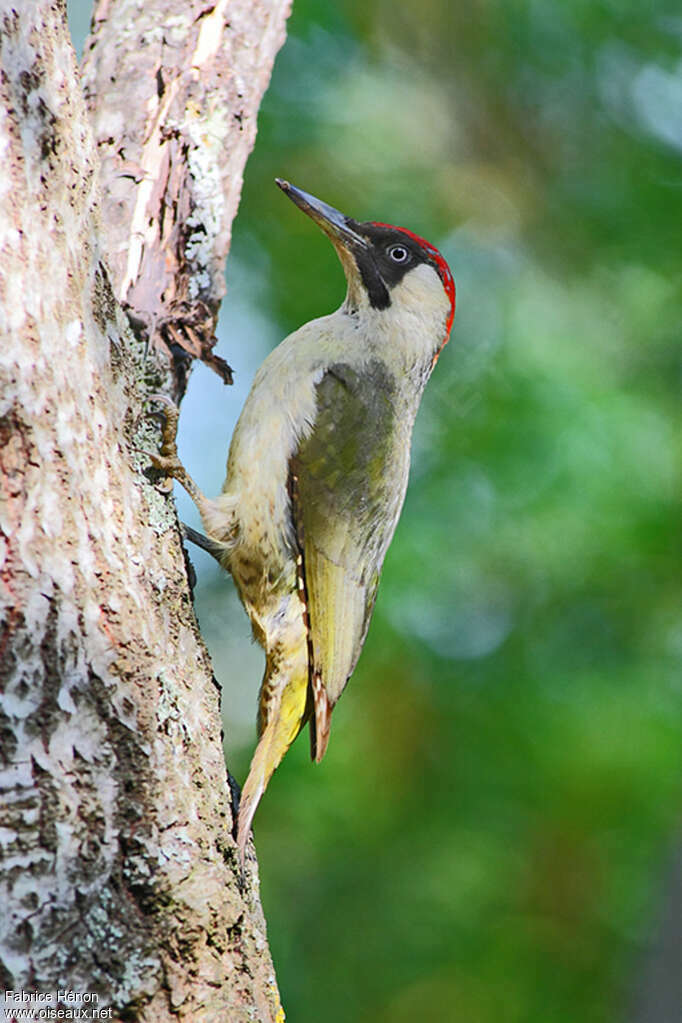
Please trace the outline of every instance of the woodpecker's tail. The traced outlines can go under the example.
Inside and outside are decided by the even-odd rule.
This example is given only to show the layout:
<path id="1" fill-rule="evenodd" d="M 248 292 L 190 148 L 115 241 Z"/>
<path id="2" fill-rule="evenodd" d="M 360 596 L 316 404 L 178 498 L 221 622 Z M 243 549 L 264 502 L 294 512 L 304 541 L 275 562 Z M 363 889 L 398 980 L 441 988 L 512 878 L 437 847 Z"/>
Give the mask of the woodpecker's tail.
<path id="1" fill-rule="evenodd" d="M 246 847 L 256 809 L 272 775 L 307 719 L 307 703 L 308 679 L 307 672 L 298 672 L 293 680 L 285 681 L 280 677 L 266 675 L 261 692 L 260 723 L 260 738 L 250 766 L 248 777 L 242 790 L 238 816 L 237 840 L 242 873 L 244 873 Z"/>

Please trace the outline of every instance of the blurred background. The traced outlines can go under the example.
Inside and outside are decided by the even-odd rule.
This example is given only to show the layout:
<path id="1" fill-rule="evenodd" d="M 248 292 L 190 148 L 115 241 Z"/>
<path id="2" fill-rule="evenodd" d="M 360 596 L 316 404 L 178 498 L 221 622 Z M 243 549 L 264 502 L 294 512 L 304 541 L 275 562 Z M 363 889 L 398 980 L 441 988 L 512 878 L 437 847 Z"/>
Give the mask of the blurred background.
<path id="1" fill-rule="evenodd" d="M 263 105 L 229 260 L 219 350 L 237 371 L 231 390 L 201 365 L 193 375 L 181 419 L 181 456 L 206 492 L 219 492 L 231 431 L 257 367 L 274 344 L 303 322 L 336 308 L 344 296 L 343 273 L 327 240 L 272 184 L 280 174 L 356 217 L 406 225 L 439 246 L 453 268 L 459 301 L 454 330 L 426 392 L 416 429 L 410 487 L 400 525 L 387 558 L 372 626 L 356 673 L 335 713 L 329 752 L 319 768 L 309 764 L 307 735 L 300 738 L 272 780 L 254 826 L 270 940 L 285 1008 L 291 1023 L 405 1023 L 419 1019 L 474 1023 L 682 1021 L 682 828 L 682 586 L 680 575 L 682 244 L 682 18 L 677 0 L 403 0 L 295 0 L 287 39 Z M 197 612 L 223 688 L 228 764 L 242 782 L 255 744 L 255 708 L 263 664 L 229 580 L 201 553 L 191 553 L 198 569 Z M 76 0 L 69 7 L 78 44 L 86 33 L 90 3 Z M 196 524 L 193 510 L 179 493 L 182 516 Z"/>

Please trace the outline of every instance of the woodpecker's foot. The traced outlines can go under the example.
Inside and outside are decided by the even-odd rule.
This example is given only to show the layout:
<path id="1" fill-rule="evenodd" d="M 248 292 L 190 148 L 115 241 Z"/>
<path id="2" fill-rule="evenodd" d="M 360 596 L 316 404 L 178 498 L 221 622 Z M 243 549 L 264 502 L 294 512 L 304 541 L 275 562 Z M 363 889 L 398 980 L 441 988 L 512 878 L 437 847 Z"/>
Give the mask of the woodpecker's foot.
<path id="1" fill-rule="evenodd" d="M 177 480 L 199 507 L 205 501 L 204 496 L 192 479 L 180 460 L 177 449 L 176 439 L 179 416 L 179 409 L 168 397 L 162 394 L 152 394 L 149 399 L 164 406 L 162 410 L 151 414 L 159 417 L 162 423 L 161 432 L 161 445 L 159 453 L 147 453 L 152 465 L 167 477 Z"/>
<path id="2" fill-rule="evenodd" d="M 150 453 L 150 458 L 154 467 L 175 478 L 175 471 L 182 468 L 178 455 L 176 441 L 179 416 L 179 409 L 166 395 L 155 393 L 149 396 L 150 401 L 164 405 L 163 409 L 149 414 L 161 420 L 161 445 L 159 454 Z"/>

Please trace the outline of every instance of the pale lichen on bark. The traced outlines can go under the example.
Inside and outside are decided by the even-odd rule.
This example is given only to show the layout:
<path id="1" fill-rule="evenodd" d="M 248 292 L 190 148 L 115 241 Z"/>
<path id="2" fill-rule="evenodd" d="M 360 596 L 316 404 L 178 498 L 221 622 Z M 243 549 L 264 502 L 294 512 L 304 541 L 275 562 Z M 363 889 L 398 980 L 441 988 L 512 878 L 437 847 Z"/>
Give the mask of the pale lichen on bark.
<path id="1" fill-rule="evenodd" d="M 218 693 L 196 625 L 171 499 L 150 486 L 139 447 L 152 443 L 153 429 L 143 415 L 143 380 L 168 391 L 177 384 L 164 360 L 144 361 L 144 344 L 133 336 L 114 294 L 107 265 L 110 199 L 102 199 L 93 144 L 61 3 L 27 0 L 0 15 L 0 510 L 0 737 L 1 966 L 3 987 L 96 992 L 121 1020 L 280 1020 L 282 1016 L 253 873 L 244 892 L 239 889 L 231 815 L 231 796 L 222 753 Z M 215 251 L 225 253 L 238 187 L 214 202 Z M 218 257 L 197 259 L 196 294 L 203 294 L 205 265 L 216 296 Z M 150 88 L 138 81 L 142 104 Z"/>

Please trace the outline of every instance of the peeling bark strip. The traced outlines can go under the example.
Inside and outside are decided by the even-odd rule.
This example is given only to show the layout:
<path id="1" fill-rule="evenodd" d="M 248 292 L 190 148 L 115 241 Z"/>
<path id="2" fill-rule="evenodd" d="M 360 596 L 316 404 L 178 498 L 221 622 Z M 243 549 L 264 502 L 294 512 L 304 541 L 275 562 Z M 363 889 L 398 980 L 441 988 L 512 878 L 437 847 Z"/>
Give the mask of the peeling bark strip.
<path id="1" fill-rule="evenodd" d="M 102 165 L 105 221 L 108 226 L 109 261 L 118 295 L 137 334 L 173 355 L 177 396 L 183 394 L 191 359 L 200 357 L 228 383 L 232 380 L 229 365 L 212 351 L 219 303 L 224 293 L 224 265 L 242 185 L 242 171 L 256 136 L 256 114 L 271 73 L 274 56 L 283 41 L 290 0 L 220 0 L 214 4 L 201 0 L 170 0 L 141 4 L 136 0 L 99 0 L 94 9 L 93 32 L 86 48 L 83 77 Z"/>
<path id="2" fill-rule="evenodd" d="M 240 892 L 216 686 L 194 618 L 172 502 L 148 484 L 139 450 L 154 445 L 154 429 L 143 415 L 142 380 L 155 371 L 154 390 L 172 386 L 145 358 L 114 295 L 105 261 L 111 204 L 101 208 L 96 157 L 61 0 L 24 0 L 12 8 L 0 0 L 0 640 L 0 990 L 35 991 L 54 998 L 58 989 L 93 995 L 122 1022 L 279 1023 L 283 1019 L 258 898 L 255 868 L 244 893 Z M 138 103 L 147 110 L 157 83 L 138 80 Z M 223 201 L 220 244 L 226 246 L 228 198 Z M 211 274 L 218 275 L 216 245 L 211 250 Z"/>

